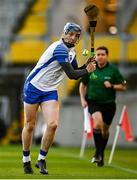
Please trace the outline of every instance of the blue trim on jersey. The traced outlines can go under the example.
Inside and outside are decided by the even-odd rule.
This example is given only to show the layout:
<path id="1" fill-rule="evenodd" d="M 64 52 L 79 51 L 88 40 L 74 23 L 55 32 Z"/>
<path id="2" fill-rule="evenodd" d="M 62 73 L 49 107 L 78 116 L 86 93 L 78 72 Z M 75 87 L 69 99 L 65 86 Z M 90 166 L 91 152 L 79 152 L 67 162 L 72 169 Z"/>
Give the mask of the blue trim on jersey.
<path id="1" fill-rule="evenodd" d="M 69 60 L 68 55 L 68 51 L 63 45 L 59 44 L 55 49 L 53 53 L 53 56 L 56 57 L 56 58 L 59 63 L 68 62 Z"/>
<path id="2" fill-rule="evenodd" d="M 58 101 L 58 94 L 56 90 L 50 91 L 45 92 L 40 90 L 33 86 L 30 82 L 26 82 L 24 87 L 23 94 L 23 101 L 29 104 L 36 104 L 41 103 L 45 101 L 54 100 Z"/>

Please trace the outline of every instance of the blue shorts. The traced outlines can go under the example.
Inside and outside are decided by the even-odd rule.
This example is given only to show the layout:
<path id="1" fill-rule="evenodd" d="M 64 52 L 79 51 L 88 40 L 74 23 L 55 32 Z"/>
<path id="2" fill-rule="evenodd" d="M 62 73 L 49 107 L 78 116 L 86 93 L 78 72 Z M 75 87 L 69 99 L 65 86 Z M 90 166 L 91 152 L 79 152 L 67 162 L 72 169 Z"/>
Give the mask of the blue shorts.
<path id="1" fill-rule="evenodd" d="M 23 93 L 23 101 L 29 104 L 36 104 L 41 103 L 45 101 L 54 100 L 58 101 L 58 94 L 56 90 L 50 91 L 45 92 L 40 90 L 33 86 L 30 82 L 26 82 L 24 86 Z"/>

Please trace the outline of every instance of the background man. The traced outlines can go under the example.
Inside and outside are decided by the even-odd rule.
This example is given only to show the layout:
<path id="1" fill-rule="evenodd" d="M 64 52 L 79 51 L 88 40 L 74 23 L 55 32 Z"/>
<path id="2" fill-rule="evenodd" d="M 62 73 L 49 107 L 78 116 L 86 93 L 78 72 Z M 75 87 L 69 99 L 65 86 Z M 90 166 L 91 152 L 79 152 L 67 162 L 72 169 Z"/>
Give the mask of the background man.
<path id="1" fill-rule="evenodd" d="M 82 107 L 84 107 L 88 106 L 89 112 L 93 118 L 94 124 L 93 134 L 94 138 L 95 148 L 95 154 L 90 162 L 97 163 L 97 166 L 103 166 L 104 164 L 104 151 L 108 141 L 109 135 L 109 129 L 116 111 L 116 105 L 115 101 L 116 95 L 116 91 L 121 91 L 125 90 L 125 82 L 126 82 L 117 67 L 112 64 L 108 61 L 108 50 L 105 46 L 101 46 L 96 49 L 96 57 L 95 57 L 97 65 L 96 69 L 93 74 L 92 72 L 84 76 L 81 80 L 80 86 L 79 88 L 80 96 Z"/>

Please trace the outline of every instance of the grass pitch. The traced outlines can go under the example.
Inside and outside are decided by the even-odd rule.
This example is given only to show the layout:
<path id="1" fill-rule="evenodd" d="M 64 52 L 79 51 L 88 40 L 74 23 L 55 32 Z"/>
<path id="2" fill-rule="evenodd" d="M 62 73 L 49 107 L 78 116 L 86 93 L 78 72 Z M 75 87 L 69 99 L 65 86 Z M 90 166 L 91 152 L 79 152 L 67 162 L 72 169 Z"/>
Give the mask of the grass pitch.
<path id="1" fill-rule="evenodd" d="M 24 175 L 22 167 L 22 149 L 21 145 L 11 145 L 13 146 L 7 145 L 9 146 L 0 146 L 0 179 L 137 179 L 137 149 L 119 149 L 117 148 L 113 158 L 112 164 L 111 166 L 107 164 L 110 152 L 110 150 L 106 150 L 105 161 L 105 167 L 98 167 L 94 164 L 90 163 L 90 159 L 93 154 L 94 149 L 88 148 L 86 149 L 84 157 L 80 158 L 79 156 L 80 148 L 72 148 L 52 147 L 49 152 L 47 159 L 47 166 L 49 171 L 49 175 L 41 175 L 38 170 L 34 166 L 35 162 L 36 162 L 39 151 L 39 146 L 32 146 L 31 151 L 32 166 L 35 172 L 35 175 Z"/>

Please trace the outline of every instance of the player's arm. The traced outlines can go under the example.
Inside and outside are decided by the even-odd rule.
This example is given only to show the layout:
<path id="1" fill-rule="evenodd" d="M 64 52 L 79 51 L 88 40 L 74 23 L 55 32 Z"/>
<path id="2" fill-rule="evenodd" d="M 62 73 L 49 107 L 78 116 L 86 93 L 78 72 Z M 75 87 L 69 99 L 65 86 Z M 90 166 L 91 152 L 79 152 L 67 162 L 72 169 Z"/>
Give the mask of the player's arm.
<path id="1" fill-rule="evenodd" d="M 106 88 L 111 88 L 117 91 L 122 91 L 126 90 L 126 81 L 125 81 L 122 83 L 117 84 L 113 84 L 108 81 L 105 81 L 104 84 Z"/>
<path id="2" fill-rule="evenodd" d="M 115 68 L 114 79 L 114 80 L 111 84 L 109 81 L 105 81 L 104 84 L 106 88 L 111 88 L 115 90 L 116 91 L 122 91 L 126 90 L 126 82 L 124 78 L 120 72 L 117 68 Z"/>
<path id="3" fill-rule="evenodd" d="M 119 70 L 120 69 L 116 69 L 115 78 L 115 82 L 116 83 L 112 84 L 112 88 L 117 91 L 122 91 L 126 90 L 126 81 L 123 76 Z"/>
<path id="4" fill-rule="evenodd" d="M 87 90 L 87 86 L 83 84 L 85 83 L 81 82 L 79 87 L 79 91 L 80 95 L 81 104 L 83 108 L 87 106 L 88 105 L 86 99 L 85 100 Z"/>
<path id="5" fill-rule="evenodd" d="M 83 65 L 84 66 L 78 67 L 78 65 L 76 59 L 74 58 L 73 62 L 71 64 L 68 62 L 64 62 L 60 63 L 60 64 L 67 75 L 70 79 L 77 79 L 89 73 L 90 72 L 94 71 L 96 67 L 96 64 L 93 62 L 88 63 Z"/>
<path id="6" fill-rule="evenodd" d="M 81 77 L 87 74 L 88 73 L 88 69 L 87 68 L 79 69 L 74 69 L 72 65 L 68 62 L 63 62 L 65 63 L 61 63 L 59 64 L 63 67 L 62 68 L 70 79 L 76 79 L 76 80 Z"/>
<path id="7" fill-rule="evenodd" d="M 78 66 L 77 62 L 76 57 L 75 57 L 71 64 L 72 64 L 73 68 L 76 69 L 85 69 L 90 62 L 91 64 L 91 62 L 95 64 L 96 63 L 94 59 L 95 58 L 89 58 L 85 64 L 79 67 Z"/>
<path id="8" fill-rule="evenodd" d="M 72 65 L 68 62 L 62 62 L 64 63 L 60 63 L 60 64 L 67 75 L 70 79 L 75 79 L 76 80 L 81 77 L 82 77 L 87 74 L 94 71 L 96 68 L 96 64 L 93 62 L 89 63 L 86 67 L 87 68 L 79 69 L 74 69 Z"/>
<path id="9" fill-rule="evenodd" d="M 126 81 L 122 82 L 124 83 L 118 84 L 111 84 L 111 86 L 114 90 L 118 91 L 122 91 L 126 90 Z"/>
<path id="10" fill-rule="evenodd" d="M 76 80 L 81 77 L 95 70 L 96 65 L 92 63 L 89 63 L 85 68 L 81 69 L 75 69 L 72 64 L 70 64 L 67 50 L 62 46 L 61 45 L 57 47 L 54 52 L 54 55 L 56 59 L 61 66 L 62 68 L 70 79 L 74 79 Z"/>

